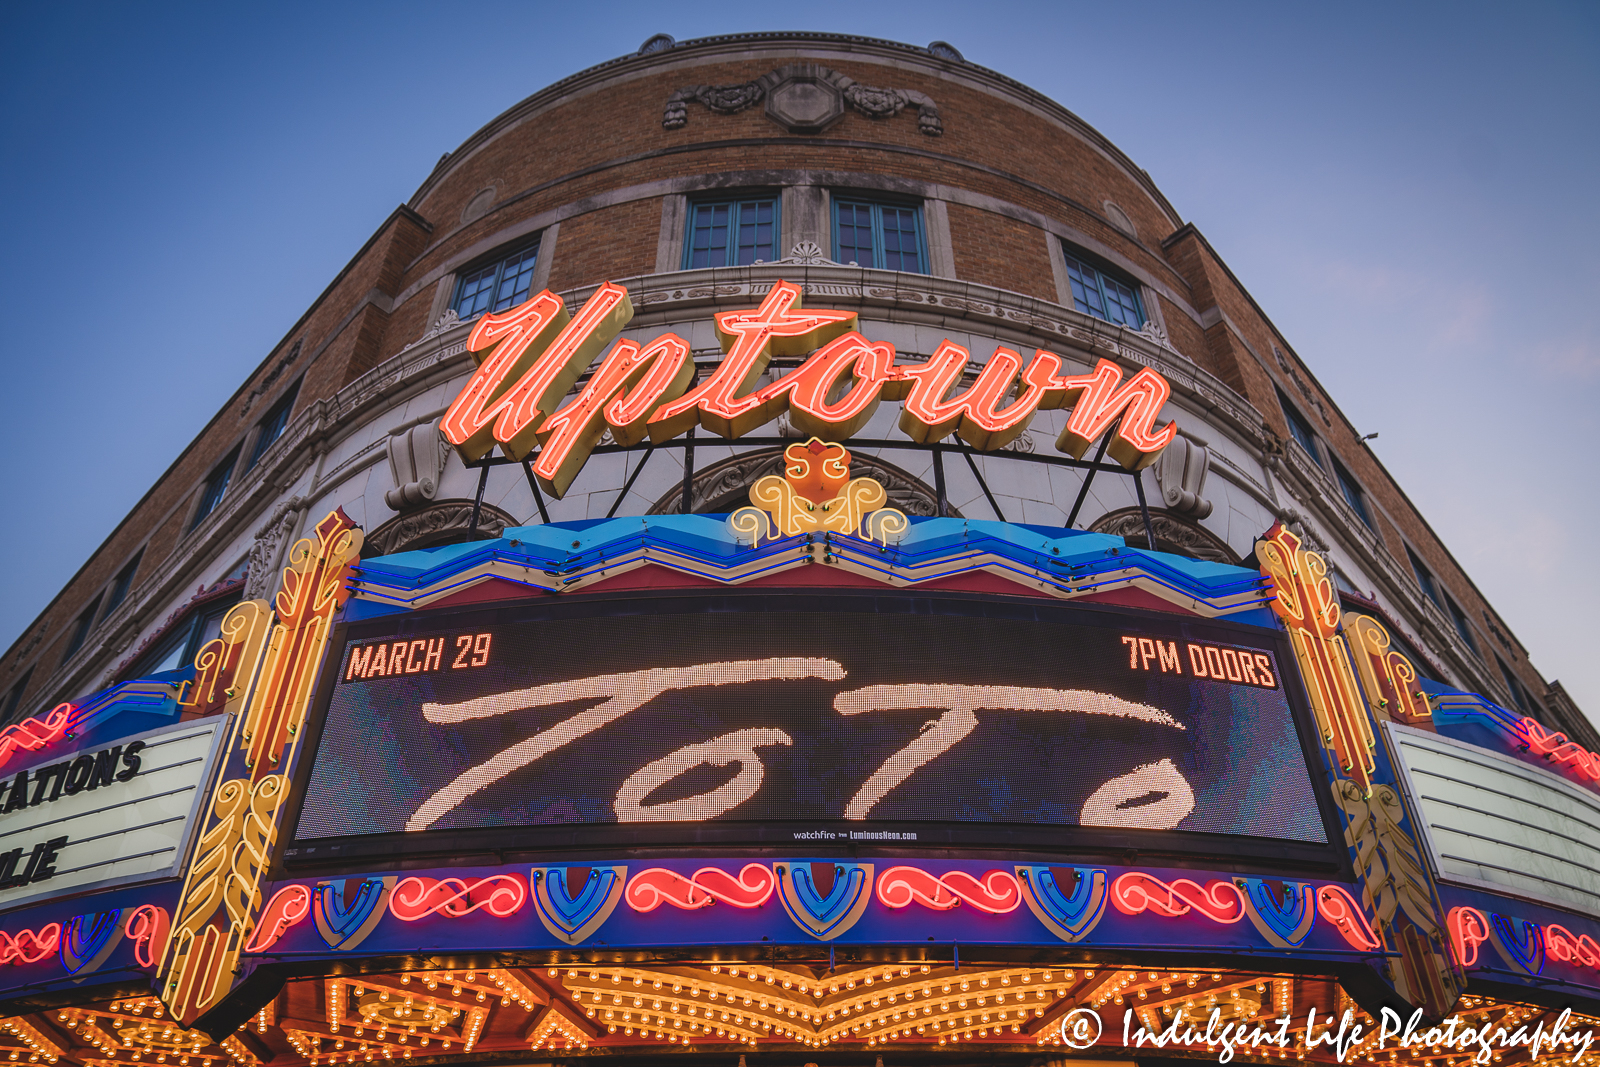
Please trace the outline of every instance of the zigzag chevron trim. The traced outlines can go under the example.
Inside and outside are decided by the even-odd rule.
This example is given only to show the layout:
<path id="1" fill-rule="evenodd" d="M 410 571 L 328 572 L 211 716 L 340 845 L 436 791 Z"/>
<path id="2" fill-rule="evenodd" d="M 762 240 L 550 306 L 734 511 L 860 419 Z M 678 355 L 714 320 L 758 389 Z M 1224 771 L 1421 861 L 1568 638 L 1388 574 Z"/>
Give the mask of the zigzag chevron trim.
<path id="1" fill-rule="evenodd" d="M 1135 587 L 1194 614 L 1215 618 L 1259 608 L 1272 597 L 1260 576 L 1249 570 L 1126 547 L 1120 538 L 1100 534 L 948 518 L 914 519 L 901 542 L 885 546 L 853 536 L 792 535 L 754 547 L 736 542 L 720 515 L 624 517 L 595 523 L 546 525 L 505 529 L 500 539 L 397 554 L 362 561 L 351 587 L 356 598 L 400 608 L 419 608 L 493 578 L 549 593 L 569 593 L 651 563 L 732 585 L 810 564 L 830 565 L 898 588 L 980 570 L 1062 600 Z"/>

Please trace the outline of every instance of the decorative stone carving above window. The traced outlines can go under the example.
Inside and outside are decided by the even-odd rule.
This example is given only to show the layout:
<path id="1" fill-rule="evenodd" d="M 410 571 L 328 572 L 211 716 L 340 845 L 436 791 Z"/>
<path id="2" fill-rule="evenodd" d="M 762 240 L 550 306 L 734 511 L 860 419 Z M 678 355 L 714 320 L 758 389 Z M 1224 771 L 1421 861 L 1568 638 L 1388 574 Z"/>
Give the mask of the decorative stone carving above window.
<path id="1" fill-rule="evenodd" d="M 495 201 L 497 193 L 496 186 L 492 185 L 481 190 L 470 199 L 463 209 L 460 222 L 464 225 L 481 218 L 488 213 Z"/>
<path id="2" fill-rule="evenodd" d="M 278 504 L 265 523 L 257 529 L 255 539 L 249 552 L 243 599 L 249 600 L 269 598 L 277 589 L 286 552 L 307 503 L 301 496 L 296 495 Z"/>
<path id="3" fill-rule="evenodd" d="M 1197 525 L 1163 511 L 1151 510 L 1151 523 L 1156 539 L 1155 550 L 1181 555 L 1190 558 L 1239 566 L 1240 558 L 1225 543 Z M 1129 546 L 1144 548 L 1147 540 L 1140 508 L 1132 507 L 1105 514 L 1089 527 L 1090 531 L 1123 537 Z"/>
<path id="4" fill-rule="evenodd" d="M 670 34 L 659 33 L 652 36 L 642 43 L 637 52 L 640 56 L 668 50 L 674 47 L 677 42 Z"/>
<path id="5" fill-rule="evenodd" d="M 835 261 L 827 258 L 819 244 L 814 241 L 802 241 L 794 243 L 787 258 L 775 261 L 779 264 L 814 265 L 840 265 Z"/>
<path id="6" fill-rule="evenodd" d="M 782 450 L 765 449 L 736 456 L 698 471 L 691 484 L 691 512 L 721 514 L 747 504 L 750 486 L 759 478 L 770 475 L 782 476 L 785 466 Z M 910 515 L 933 516 L 937 509 L 937 498 L 933 490 L 907 472 L 886 462 L 856 453 L 851 462 L 851 477 L 871 477 L 884 486 L 888 494 L 888 504 Z M 682 489 L 681 482 L 649 508 L 649 514 L 680 514 L 682 510 Z M 949 515 L 961 517 L 954 508 L 948 508 Z"/>
<path id="7" fill-rule="evenodd" d="M 417 425 L 397 428 L 388 438 L 387 453 L 394 487 L 385 493 L 385 502 L 392 510 L 402 511 L 419 506 L 433 499 L 450 449 L 438 429 L 438 419 L 432 419 Z"/>
<path id="8" fill-rule="evenodd" d="M 1209 465 L 1209 453 L 1205 444 L 1181 435 L 1175 437 L 1154 464 L 1154 474 L 1165 505 L 1168 509 L 1196 519 L 1204 519 L 1213 511 L 1213 504 L 1202 496 Z"/>
<path id="9" fill-rule="evenodd" d="M 669 95 L 663 114 L 663 129 L 676 129 L 687 125 L 687 104 L 695 101 L 720 114 L 733 114 L 765 100 L 768 117 L 793 133 L 814 134 L 822 131 L 842 117 L 847 106 L 873 119 L 892 118 L 911 105 L 917 106 L 920 132 L 929 136 L 940 136 L 943 130 L 937 107 L 931 98 L 915 90 L 867 86 L 817 64 L 802 63 L 783 66 L 749 83 L 721 86 L 700 85 L 682 88 Z"/>
<path id="10" fill-rule="evenodd" d="M 1308 403 L 1314 407 L 1326 425 L 1331 427 L 1332 420 L 1324 404 L 1278 346 L 1273 344 L 1273 353 L 1276 361 L 1284 375 L 1291 380 Z"/>
<path id="11" fill-rule="evenodd" d="M 288 352 L 250 392 L 246 397 L 240 410 L 240 417 L 243 418 L 251 409 L 256 400 L 267 393 L 288 368 L 292 366 L 299 357 L 302 351 L 303 339 L 297 339 Z"/>
<path id="12" fill-rule="evenodd" d="M 476 536 L 469 531 L 474 502 L 467 500 L 455 500 L 434 503 L 390 520 L 365 536 L 362 549 L 362 559 L 399 552 L 423 549 L 485 537 L 498 537 L 505 528 L 519 525 L 516 519 L 507 512 L 488 504 L 481 505 Z"/>
<path id="13" fill-rule="evenodd" d="M 433 338 L 461 324 L 457 311 L 453 308 L 449 308 L 439 317 L 427 331 L 416 340 L 403 347 L 402 352 Z"/>
<path id="14" fill-rule="evenodd" d="M 932 42 L 927 47 L 927 51 L 938 58 L 957 61 L 964 61 L 964 57 L 960 51 L 947 42 L 941 40 Z"/>
<path id="15" fill-rule="evenodd" d="M 1108 199 L 1103 202 L 1103 207 L 1107 220 L 1117 229 L 1128 236 L 1137 238 L 1137 230 L 1133 222 L 1123 209 L 1113 201 Z"/>

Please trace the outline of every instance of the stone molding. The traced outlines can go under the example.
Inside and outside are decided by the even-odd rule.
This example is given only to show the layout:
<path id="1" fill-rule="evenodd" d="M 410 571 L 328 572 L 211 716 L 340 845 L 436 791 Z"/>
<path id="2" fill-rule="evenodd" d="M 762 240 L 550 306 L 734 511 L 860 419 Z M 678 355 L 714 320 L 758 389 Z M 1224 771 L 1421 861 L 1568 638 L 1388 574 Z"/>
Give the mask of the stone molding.
<path id="1" fill-rule="evenodd" d="M 390 509 L 398 512 L 417 507 L 433 499 L 448 458 L 452 450 L 439 431 L 438 421 L 435 417 L 390 431 L 386 444 L 390 472 L 395 486 L 385 493 L 384 502 Z"/>
<path id="2" fill-rule="evenodd" d="M 846 106 L 872 119 L 893 118 L 910 105 L 917 106 L 919 130 L 926 136 L 942 136 L 943 128 L 936 103 L 926 95 L 914 90 L 867 86 L 814 62 L 784 65 L 753 81 L 734 85 L 697 85 L 684 87 L 670 94 L 663 111 L 662 128 L 672 130 L 687 126 L 687 105 L 694 101 L 719 114 L 734 114 L 765 100 L 767 116 L 793 134 L 817 134 L 843 117 Z"/>
<path id="3" fill-rule="evenodd" d="M 453 328 L 461 322 L 455 308 L 448 308 L 435 320 L 429 329 L 416 340 L 407 344 L 401 351 L 404 352 Z"/>
<path id="4" fill-rule="evenodd" d="M 439 543 L 442 535 L 469 530 L 474 503 L 468 499 L 437 502 L 387 521 L 364 537 L 362 553 L 365 558 L 432 546 Z M 519 526 L 519 520 L 497 507 L 484 503 L 480 507 L 478 531 L 497 538 L 505 528 Z"/>
<path id="5" fill-rule="evenodd" d="M 297 494 L 279 504 L 268 519 L 256 532 L 256 538 L 251 548 L 243 600 L 264 599 L 276 592 L 279 576 L 288 547 L 303 516 L 307 502 Z"/>
<path id="6" fill-rule="evenodd" d="M 1159 252 L 1146 248 L 1152 258 L 1145 264 L 1129 258 L 1121 250 L 1072 225 L 1009 200 L 961 186 L 872 172 L 829 169 L 790 168 L 725 171 L 710 175 L 682 175 L 613 188 L 523 218 L 458 249 L 395 296 L 391 305 L 400 307 L 419 292 L 492 251 L 538 232 L 542 233 L 540 263 L 549 264 L 554 234 L 562 221 L 600 208 L 644 200 L 722 190 L 735 186 L 782 186 L 785 190 L 811 187 L 867 190 L 923 199 L 927 212 L 942 211 L 943 203 L 954 203 L 998 214 L 1044 231 L 1102 257 L 1151 288 L 1203 328 L 1210 325 L 1180 291 L 1188 288 L 1183 276 Z M 893 154 L 911 153 L 936 161 L 948 162 L 1030 188 L 1088 216 L 1096 215 L 1096 209 L 1021 176 L 971 160 L 961 160 L 915 146 L 847 141 L 830 142 L 830 147 L 860 147 Z M 505 209 L 528 197 L 595 170 L 588 168 L 532 186 L 507 197 L 495 205 L 494 211 Z M 457 229 L 435 231 L 430 242 L 407 266 L 408 271 L 454 239 Z M 656 152 L 611 159 L 599 169 L 654 157 Z M 1069 290 L 1061 289 L 1057 301 L 1070 304 Z M 941 254 L 930 246 L 929 254 L 938 260 Z M 1056 264 L 1058 274 L 1064 277 L 1064 264 Z M 946 274 L 954 275 L 953 260 Z"/>
<path id="7" fill-rule="evenodd" d="M 1213 510 L 1213 503 L 1202 496 L 1209 467 L 1209 449 L 1202 442 L 1180 434 L 1163 451 L 1153 466 L 1153 473 L 1166 507 L 1173 512 L 1198 520 L 1208 517 Z"/>
<path id="8" fill-rule="evenodd" d="M 1151 524 L 1157 543 L 1154 549 L 1158 551 L 1172 551 L 1198 559 L 1237 566 L 1241 559 L 1226 543 L 1195 523 L 1160 509 L 1150 509 Z M 1143 544 L 1146 538 L 1142 512 L 1138 507 L 1132 507 L 1110 512 L 1097 519 L 1088 529 L 1092 532 L 1120 536 L 1131 544 Z"/>
<path id="9" fill-rule="evenodd" d="M 837 262 L 826 257 L 820 245 L 814 241 L 807 240 L 797 242 L 791 247 L 789 256 L 783 259 L 772 261 L 777 265 L 795 265 L 814 266 L 827 265 L 840 266 Z"/>

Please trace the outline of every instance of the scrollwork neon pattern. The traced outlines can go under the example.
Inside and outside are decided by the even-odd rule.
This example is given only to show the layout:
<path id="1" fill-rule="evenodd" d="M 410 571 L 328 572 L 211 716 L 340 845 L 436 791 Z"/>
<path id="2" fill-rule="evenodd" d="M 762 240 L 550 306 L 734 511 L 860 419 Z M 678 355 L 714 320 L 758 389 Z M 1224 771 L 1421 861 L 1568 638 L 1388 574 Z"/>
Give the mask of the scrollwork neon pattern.
<path id="1" fill-rule="evenodd" d="M 773 536 L 768 513 L 754 506 L 743 506 L 730 513 L 727 520 L 729 530 L 736 540 L 743 541 L 748 540 L 752 546 L 757 546 L 763 540 Z"/>
<path id="2" fill-rule="evenodd" d="M 1600 970 L 1600 942 L 1586 934 L 1576 935 L 1562 925 L 1552 923 L 1545 927 L 1546 948 L 1549 955 L 1560 962 L 1568 962 Z"/>
<path id="3" fill-rule="evenodd" d="M 265 602 L 247 602 L 234 608 L 222 629 L 234 643 L 265 648 L 253 686 L 240 686 L 234 698 L 244 710 L 235 721 L 216 788 L 203 812 L 198 839 L 173 916 L 172 933 L 158 973 L 157 993 L 178 1024 L 208 1032 L 205 1016 L 228 992 L 262 906 L 260 884 L 277 837 L 279 818 L 312 690 L 327 641 L 332 615 L 347 595 L 346 580 L 350 563 L 360 556 L 361 533 L 341 510 L 318 522 L 313 536 L 295 543 L 275 603 L 277 622 L 271 626 Z"/>
<path id="4" fill-rule="evenodd" d="M 1462 906 L 1451 909 L 1447 916 L 1447 927 L 1457 963 L 1464 969 L 1476 966 L 1479 954 L 1479 946 L 1490 937 L 1487 919 L 1479 909 Z"/>
<path id="5" fill-rule="evenodd" d="M 413 922 L 436 914 L 451 918 L 461 918 L 481 909 L 496 917 L 506 918 L 520 911 L 527 899 L 528 887 L 522 879 L 509 875 L 492 875 L 484 878 L 472 880 L 454 877 L 441 879 L 413 876 L 401 879 L 389 897 L 389 912 L 399 920 Z"/>
<path id="6" fill-rule="evenodd" d="M 757 480 L 748 491 L 752 506 L 738 509 L 728 517 L 729 530 L 739 539 L 749 538 L 753 546 L 763 538 L 832 533 L 861 536 L 869 540 L 898 541 L 910 524 L 899 510 L 885 506 L 888 493 L 880 483 L 870 478 L 849 479 L 850 453 L 840 444 L 813 439 L 786 447 L 784 454 L 786 464 L 783 476 L 770 475 Z"/>
<path id="7" fill-rule="evenodd" d="M 1303 549 L 1301 539 L 1281 524 L 1276 524 L 1255 545 L 1265 573 L 1273 579 L 1275 594 L 1270 605 L 1287 627 L 1323 740 L 1337 769 L 1353 778 L 1363 791 L 1370 788 L 1375 767 L 1375 737 L 1343 643 L 1339 635 L 1340 606 L 1322 557 Z"/>
<path id="8" fill-rule="evenodd" d="M 242 711 L 250 683 L 259 664 L 265 638 L 270 628 L 270 609 L 264 601 L 246 601 L 237 606 L 224 617 L 219 636 L 201 647 L 195 657 L 196 677 L 179 703 L 195 709 L 197 714 L 221 713 L 236 714 Z"/>
<path id="9" fill-rule="evenodd" d="M 776 476 L 767 476 L 755 481 L 749 492 L 751 501 L 771 514 L 774 526 L 785 536 L 811 532 L 829 531 L 842 534 L 855 533 L 860 525 L 862 515 L 881 507 L 886 500 L 886 492 L 881 484 L 870 478 L 858 478 L 847 483 L 840 494 L 827 500 L 813 502 L 800 495 L 787 481 Z"/>
<path id="10" fill-rule="evenodd" d="M 1524 716 L 1520 722 L 1520 731 L 1531 751 L 1560 766 L 1568 765 L 1575 776 L 1589 783 L 1600 783 L 1600 753 L 1592 752 L 1569 740 L 1565 734 L 1548 730 L 1532 718 Z"/>
<path id="11" fill-rule="evenodd" d="M 61 738 L 70 726 L 77 707 L 69 703 L 61 703 L 42 717 L 30 717 L 0 730 L 0 766 L 8 761 L 13 754 L 19 750 L 36 751 Z"/>
<path id="12" fill-rule="evenodd" d="M 273 946 L 292 927 L 302 921 L 311 913 L 311 891 L 306 885 L 292 884 L 279 889 L 268 902 L 250 939 L 246 944 L 245 952 L 261 952 Z"/>
<path id="13" fill-rule="evenodd" d="M 889 507 L 883 507 L 870 512 L 862 522 L 862 536 L 867 539 L 880 542 L 886 545 L 900 542 L 910 527 L 909 519 L 903 511 Z"/>
<path id="14" fill-rule="evenodd" d="M 1241 891 L 1231 882 L 1216 879 L 1203 887 L 1190 879 L 1178 878 L 1169 883 L 1143 872 L 1128 872 L 1121 875 L 1113 882 L 1110 892 L 1112 902 L 1119 911 L 1131 916 L 1150 911 L 1166 917 L 1176 917 L 1188 914 L 1192 910 L 1219 924 L 1234 924 L 1246 916 L 1246 906 Z"/>
<path id="15" fill-rule="evenodd" d="M 759 863 L 749 863 L 742 868 L 737 877 L 718 868 L 710 867 L 701 868 L 688 877 L 663 868 L 648 869 L 637 874 L 628 882 L 625 897 L 630 907 L 637 912 L 648 913 L 666 902 L 682 910 L 698 910 L 719 901 L 743 909 L 756 909 L 768 901 L 777 887 L 777 880 L 770 867 Z"/>
<path id="16" fill-rule="evenodd" d="M 1351 947 L 1364 951 L 1376 951 L 1382 948 L 1382 943 L 1373 932 L 1360 907 L 1343 887 L 1332 885 L 1324 885 L 1318 889 L 1317 900 L 1318 915 L 1333 924 Z"/>
<path id="17" fill-rule="evenodd" d="M 876 891 L 879 902 L 891 909 L 905 908 L 914 902 L 934 910 L 949 910 L 963 903 L 991 914 L 1007 914 L 1017 909 L 1022 902 L 1022 894 L 1015 875 L 1003 870 L 992 870 L 979 877 L 958 870 L 937 876 L 916 867 L 898 866 L 885 870 L 878 878 Z"/>
<path id="18" fill-rule="evenodd" d="M 141 967 L 152 968 L 159 964 L 166 948 L 171 926 L 171 918 L 166 909 L 155 905 L 146 904 L 139 907 L 129 914 L 124 931 L 126 936 L 134 942 L 135 959 Z"/>
<path id="19" fill-rule="evenodd" d="M 1390 648 L 1390 637 L 1386 629 L 1373 618 L 1353 612 L 1344 614 L 1344 631 L 1361 682 L 1370 706 L 1391 717 L 1407 723 L 1425 722 L 1432 716 L 1426 695 L 1416 687 L 1417 671 L 1406 656 Z"/>
<path id="20" fill-rule="evenodd" d="M 37 962 L 57 952 L 60 944 L 61 923 L 51 923 L 36 931 L 24 929 L 12 934 L 0 930 L 0 965 L 15 963 L 32 963 Z"/>
<path id="21" fill-rule="evenodd" d="M 1345 842 L 1351 849 L 1360 889 L 1360 901 L 1334 886 L 1319 890 L 1318 910 L 1336 926 L 1352 946 L 1363 951 L 1397 950 L 1398 963 L 1384 972 L 1398 996 L 1433 1015 L 1442 1015 L 1460 994 L 1464 979 L 1451 963 L 1444 927 L 1444 914 L 1428 870 L 1411 835 L 1404 830 L 1407 810 L 1393 783 L 1391 767 L 1379 781 L 1378 739 L 1373 716 L 1420 721 L 1434 714 L 1414 689 L 1415 665 L 1388 648 L 1388 635 L 1376 622 L 1359 615 L 1343 616 L 1324 558 L 1303 548 L 1301 538 L 1279 523 L 1255 544 L 1258 557 L 1275 590 L 1271 605 L 1287 629 L 1331 767 L 1331 792 L 1345 819 Z"/>

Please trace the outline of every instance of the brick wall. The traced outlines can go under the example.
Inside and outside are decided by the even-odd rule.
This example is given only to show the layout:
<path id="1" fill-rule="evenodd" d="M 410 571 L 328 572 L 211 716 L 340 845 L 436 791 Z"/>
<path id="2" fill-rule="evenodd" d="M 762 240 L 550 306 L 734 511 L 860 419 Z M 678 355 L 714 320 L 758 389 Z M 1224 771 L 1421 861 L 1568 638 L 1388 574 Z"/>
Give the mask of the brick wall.
<path id="1" fill-rule="evenodd" d="M 949 204 L 948 209 L 950 236 L 957 276 L 964 279 L 995 278 L 1007 279 L 1006 283 L 987 283 L 1053 302 L 1058 298 L 1044 231 L 994 213 L 958 204 Z"/>
<path id="2" fill-rule="evenodd" d="M 641 184 L 673 179 L 739 180 L 741 172 L 806 170 L 831 173 L 840 189 L 862 179 L 935 183 L 987 196 L 1085 234 L 1156 279 L 1170 294 L 1161 303 L 1172 345 L 1248 399 L 1274 434 L 1288 437 L 1274 389 L 1299 397 L 1298 384 L 1275 363 L 1274 344 L 1293 362 L 1292 350 L 1196 231 L 1176 224 L 1111 153 L 1004 94 L 902 63 L 879 63 L 842 51 L 820 62 L 867 85 L 921 91 L 937 102 L 945 132 L 938 138 L 921 134 L 914 106 L 892 118 L 872 119 L 851 111 L 821 135 L 798 138 L 769 120 L 760 105 L 726 116 L 690 102 L 685 127 L 663 130 L 662 110 L 671 92 L 688 84 L 734 84 L 759 77 L 795 58 L 719 59 L 683 68 L 642 67 L 621 78 L 575 91 L 541 112 L 523 116 L 483 143 L 471 142 L 442 166 L 414 207 L 397 209 L 308 311 L 43 614 L 0 660 L 0 695 L 34 662 L 32 700 L 55 667 L 76 616 L 140 544 L 146 546 L 137 584 L 183 544 L 195 492 L 220 458 L 242 442 L 282 390 L 304 375 L 296 409 L 330 395 L 401 350 L 427 329 L 436 289 L 428 276 L 545 211 L 568 211 L 548 263 L 550 288 L 559 290 L 653 271 L 662 212 L 658 195 L 612 204 L 593 199 Z M 1488 606 L 1306 371 L 1294 365 L 1330 415 L 1325 423 L 1308 399 L 1302 405 L 1334 452 L 1374 498 L 1383 545 L 1404 565 L 1404 542 L 1412 544 L 1450 594 L 1476 622 Z M 1054 301 L 1056 292 L 1043 232 L 1008 215 L 953 201 L 947 209 L 957 277 Z M 1480 627 L 1479 646 L 1499 652 L 1538 695 L 1544 688 L 1523 654 L 1497 647 Z M 462 225 L 463 207 L 484 188 L 494 188 L 496 204 L 485 216 Z M 1137 227 L 1135 239 L 1108 224 L 1106 200 L 1114 201 Z M 46 621 L 48 637 L 31 640 Z"/>
<path id="3" fill-rule="evenodd" d="M 549 287 L 557 292 L 602 281 L 654 272 L 662 208 L 659 199 L 648 199 L 595 210 L 562 222 L 550 270 Z"/>

